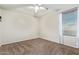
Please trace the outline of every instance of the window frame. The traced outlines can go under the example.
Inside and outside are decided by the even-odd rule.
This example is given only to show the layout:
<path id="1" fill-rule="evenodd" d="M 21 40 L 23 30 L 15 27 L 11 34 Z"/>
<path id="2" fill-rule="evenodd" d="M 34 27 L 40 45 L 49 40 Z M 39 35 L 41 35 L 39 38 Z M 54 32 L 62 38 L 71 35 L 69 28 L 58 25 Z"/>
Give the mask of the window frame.
<path id="1" fill-rule="evenodd" d="M 76 7 L 68 9 L 64 10 L 60 10 L 58 13 L 59 21 L 59 43 L 64 44 L 64 38 L 63 31 L 62 18 L 62 13 L 65 12 L 69 12 L 69 11 L 77 9 L 77 15 L 76 28 L 76 37 L 75 35 L 76 39 L 76 48 L 79 48 L 79 7 Z M 73 35 L 73 37 L 74 37 L 74 36 Z"/>

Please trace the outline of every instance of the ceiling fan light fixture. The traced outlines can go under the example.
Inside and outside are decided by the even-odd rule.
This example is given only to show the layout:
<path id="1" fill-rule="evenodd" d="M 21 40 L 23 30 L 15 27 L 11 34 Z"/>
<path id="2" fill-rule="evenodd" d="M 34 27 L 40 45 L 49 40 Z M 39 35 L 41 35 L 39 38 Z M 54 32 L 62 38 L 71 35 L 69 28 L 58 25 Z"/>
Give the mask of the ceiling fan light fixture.
<path id="1" fill-rule="evenodd" d="M 36 5 L 35 8 L 35 13 L 37 13 L 39 9 L 39 6 Z"/>
<path id="2" fill-rule="evenodd" d="M 39 11 L 43 10 L 45 10 L 43 11 L 48 10 L 48 8 L 42 7 L 41 4 L 36 4 L 34 5 L 29 7 L 29 8 L 34 9 L 34 15 L 32 15 L 36 18 L 41 18 L 42 15 L 39 14 Z"/>

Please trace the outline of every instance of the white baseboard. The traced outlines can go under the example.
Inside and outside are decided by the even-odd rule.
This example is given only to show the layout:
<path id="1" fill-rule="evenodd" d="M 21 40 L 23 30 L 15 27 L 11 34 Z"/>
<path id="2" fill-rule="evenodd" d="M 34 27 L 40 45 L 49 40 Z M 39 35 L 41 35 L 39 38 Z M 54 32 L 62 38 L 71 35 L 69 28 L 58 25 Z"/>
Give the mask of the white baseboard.
<path id="1" fill-rule="evenodd" d="M 58 38 L 47 36 L 44 35 L 39 38 L 41 38 L 51 41 L 59 43 L 59 42 Z M 57 40 L 54 40 L 55 39 Z"/>
<path id="2" fill-rule="evenodd" d="M 58 38 L 47 36 L 43 35 L 45 36 L 41 36 L 41 38 L 54 42 L 62 44 L 59 42 L 59 39 L 60 38 Z M 65 44 L 65 41 L 63 45 L 66 45 L 72 47 L 77 48 L 74 43 L 72 40 L 72 42 L 70 41 L 69 40 L 70 44 L 67 42 Z M 57 39 L 58 39 L 58 40 L 54 40 Z M 76 42 L 75 41 L 75 43 L 76 43 Z M 73 44 L 72 45 L 72 43 L 73 43 Z"/>
<path id="3" fill-rule="evenodd" d="M 22 41 L 27 40 L 29 40 L 34 39 L 39 37 L 37 36 L 28 36 L 30 37 L 26 37 L 23 39 L 19 39 L 15 41 L 9 41 L 1 42 L 0 46 L 7 44 L 9 44 Z"/>

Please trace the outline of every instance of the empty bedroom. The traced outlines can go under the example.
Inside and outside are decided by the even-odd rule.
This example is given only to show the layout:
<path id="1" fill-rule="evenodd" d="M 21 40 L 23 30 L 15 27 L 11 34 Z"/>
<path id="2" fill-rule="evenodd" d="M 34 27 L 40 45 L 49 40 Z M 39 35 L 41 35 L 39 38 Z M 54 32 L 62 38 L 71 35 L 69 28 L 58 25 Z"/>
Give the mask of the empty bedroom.
<path id="1" fill-rule="evenodd" d="M 79 55 L 79 4 L 0 4 L 0 55 Z"/>

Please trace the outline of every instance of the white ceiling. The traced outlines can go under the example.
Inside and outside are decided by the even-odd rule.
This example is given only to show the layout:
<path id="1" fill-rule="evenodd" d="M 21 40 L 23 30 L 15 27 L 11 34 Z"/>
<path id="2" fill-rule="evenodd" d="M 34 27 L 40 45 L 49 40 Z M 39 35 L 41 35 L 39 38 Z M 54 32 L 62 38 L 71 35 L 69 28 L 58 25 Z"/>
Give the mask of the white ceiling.
<path id="1" fill-rule="evenodd" d="M 12 9 L 21 7 L 28 6 L 32 6 L 32 4 L 0 4 L 0 8 L 5 9 Z"/>
<path id="2" fill-rule="evenodd" d="M 14 12 L 19 12 L 25 14 L 31 15 L 34 16 L 34 12 L 35 14 L 34 9 L 29 9 L 26 7 L 33 6 L 35 5 L 33 4 L 0 4 L 0 8 L 7 10 L 9 10 L 10 12 L 10 10 Z M 41 7 L 44 7 L 50 9 L 48 10 L 39 10 L 42 11 L 38 13 L 38 15 L 42 15 L 43 16 L 44 15 L 51 10 L 56 12 L 60 10 L 61 12 L 63 10 L 72 8 L 77 7 L 79 6 L 79 4 L 42 4 Z"/>
<path id="3" fill-rule="evenodd" d="M 70 8 L 77 7 L 79 6 L 79 4 L 45 4 L 47 5 L 43 5 L 43 6 L 56 11 L 57 10 L 62 9 L 66 9 Z"/>
<path id="4" fill-rule="evenodd" d="M 45 7 L 46 7 L 46 8 L 55 10 L 62 9 L 66 8 L 75 7 L 79 6 L 78 4 L 43 4 L 40 6 Z M 0 4 L 0 8 L 10 10 L 8 9 L 13 9 L 21 7 L 34 6 L 34 4 Z"/>

